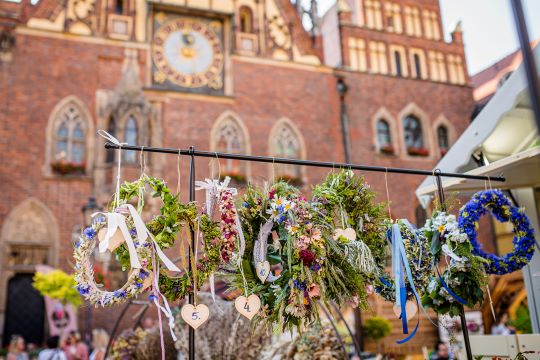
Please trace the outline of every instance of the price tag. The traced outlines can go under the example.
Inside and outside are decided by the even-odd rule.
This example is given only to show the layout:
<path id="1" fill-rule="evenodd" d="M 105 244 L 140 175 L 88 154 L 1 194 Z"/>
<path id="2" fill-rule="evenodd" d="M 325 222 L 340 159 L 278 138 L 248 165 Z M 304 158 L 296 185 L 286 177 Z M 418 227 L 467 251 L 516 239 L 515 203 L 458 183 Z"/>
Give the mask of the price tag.
<path id="1" fill-rule="evenodd" d="M 253 294 L 247 297 L 243 296 L 239 296 L 235 301 L 235 307 L 238 312 L 250 320 L 259 312 L 261 305 L 260 299 L 257 295 Z"/>
<path id="2" fill-rule="evenodd" d="M 194 329 L 196 329 L 209 319 L 209 310 L 207 306 L 203 304 L 198 304 L 200 305 L 195 306 L 191 304 L 185 304 L 181 310 L 181 315 L 184 321 L 190 325 Z"/>

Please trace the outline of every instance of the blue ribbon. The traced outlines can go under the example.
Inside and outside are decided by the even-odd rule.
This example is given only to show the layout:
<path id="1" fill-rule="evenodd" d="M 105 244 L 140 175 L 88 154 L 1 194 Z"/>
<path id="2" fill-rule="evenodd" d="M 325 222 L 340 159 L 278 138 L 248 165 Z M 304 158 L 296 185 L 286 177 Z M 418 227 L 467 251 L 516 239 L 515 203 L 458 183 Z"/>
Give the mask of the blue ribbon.
<path id="1" fill-rule="evenodd" d="M 416 301 L 417 307 L 422 309 L 425 312 L 419 301 L 420 301 L 420 297 L 415 287 L 411 269 L 409 265 L 404 244 L 403 241 L 399 224 L 396 223 L 392 225 L 392 241 L 392 270 L 394 277 L 394 282 L 396 293 L 396 303 L 401 309 L 401 316 L 403 332 L 405 334 L 409 334 L 407 320 L 406 310 L 407 292 L 405 280 L 405 276 L 406 276 Z M 399 345 L 407 342 L 415 336 L 419 326 L 419 317 L 417 323 L 411 334 L 404 339 L 396 341 Z M 408 226 L 413 230 L 415 229 L 405 220 L 404 224 Z"/>
<path id="2" fill-rule="evenodd" d="M 446 283 L 440 273 L 438 267 L 437 268 L 437 273 L 442 285 L 453 298 L 463 305 L 466 305 L 467 303 L 467 302 L 456 294 Z"/>

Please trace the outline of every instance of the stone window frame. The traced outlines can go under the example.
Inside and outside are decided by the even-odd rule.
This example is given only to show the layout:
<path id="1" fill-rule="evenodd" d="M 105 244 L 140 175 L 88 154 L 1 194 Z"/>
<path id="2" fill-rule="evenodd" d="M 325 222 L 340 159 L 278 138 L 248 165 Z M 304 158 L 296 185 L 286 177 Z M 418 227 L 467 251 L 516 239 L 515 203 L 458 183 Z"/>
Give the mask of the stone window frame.
<path id="1" fill-rule="evenodd" d="M 441 149 L 439 144 L 438 137 L 438 130 L 441 126 L 445 127 L 447 131 L 448 141 L 448 150 L 450 149 L 457 138 L 456 130 L 452 124 L 447 118 L 444 114 L 440 114 L 433 123 L 432 128 L 432 132 L 436 141 L 435 142 L 439 154 L 443 155 L 443 149 Z"/>
<path id="2" fill-rule="evenodd" d="M 398 114 L 398 131 L 400 142 L 401 157 L 406 160 L 425 161 L 431 161 L 437 158 L 435 155 L 434 141 L 432 127 L 427 113 L 416 104 L 412 102 L 404 107 Z M 419 120 L 422 127 L 422 131 L 424 147 L 428 152 L 428 156 L 417 156 L 409 155 L 407 150 L 405 141 L 404 120 L 407 115 L 412 115 Z"/>
<path id="3" fill-rule="evenodd" d="M 448 81 L 453 84 L 457 84 L 462 85 L 466 83 L 464 71 L 463 60 L 461 56 L 457 54 L 447 54 L 448 77 Z"/>
<path id="4" fill-rule="evenodd" d="M 421 16 L 420 11 L 418 7 L 406 5 L 403 12 L 405 20 L 404 22 L 405 34 L 411 36 L 422 37 L 422 33 Z"/>
<path id="5" fill-rule="evenodd" d="M 360 38 L 350 37 L 348 39 L 349 61 L 349 65 L 352 70 L 357 71 L 364 72 L 368 70 L 367 56 L 367 48 L 365 40 Z"/>
<path id="6" fill-rule="evenodd" d="M 410 48 L 409 51 L 410 73 L 412 78 L 417 79 L 427 80 L 429 78 L 427 62 L 426 61 L 426 55 L 424 50 L 419 48 Z M 417 55 L 420 61 L 420 65 L 421 73 L 419 77 L 417 72 L 416 67 L 415 55 Z"/>
<path id="7" fill-rule="evenodd" d="M 244 122 L 239 115 L 232 111 L 226 110 L 216 118 L 212 126 L 210 136 L 210 151 L 217 152 L 217 143 L 218 139 L 217 137 L 222 124 L 223 122 L 231 121 L 236 124 L 236 125 L 244 137 L 243 141 L 244 141 L 243 147 L 245 151 L 241 151 L 240 153 L 250 155 L 251 153 L 251 143 L 249 131 Z M 218 159 L 219 165 L 216 161 L 212 166 L 211 173 L 217 175 L 221 171 L 221 175 L 226 175 L 231 171 L 227 167 L 226 162 L 229 159 Z M 248 182 L 251 178 L 251 163 L 246 161 L 241 163 L 244 167 L 244 174 L 239 174 L 244 176 Z"/>
<path id="8" fill-rule="evenodd" d="M 90 112 L 81 99 L 74 95 L 69 95 L 57 102 L 49 116 L 46 128 L 45 137 L 45 157 L 42 172 L 45 177 L 66 177 L 55 174 L 52 169 L 51 165 L 54 159 L 56 143 L 56 129 L 58 124 L 61 120 L 60 115 L 70 106 L 76 107 L 81 117 L 84 128 L 85 140 L 85 170 L 83 174 L 71 175 L 68 177 L 77 176 L 90 176 L 94 165 L 94 145 L 95 133 L 93 120 Z"/>
<path id="9" fill-rule="evenodd" d="M 383 25 L 383 18 L 382 14 L 383 12 L 382 5 L 380 0 L 364 0 L 364 8 L 365 26 L 371 29 L 378 30 L 383 30 L 384 26 Z"/>
<path id="10" fill-rule="evenodd" d="M 401 149 L 400 140 L 400 134 L 397 128 L 397 123 L 395 117 L 384 107 L 380 107 L 371 118 L 371 123 L 373 134 L 373 138 L 372 136 L 375 151 L 382 154 L 381 148 L 381 144 L 379 144 L 378 139 L 377 125 L 380 120 L 384 120 L 388 123 L 391 141 L 394 151 L 393 155 L 398 156 L 402 153 Z"/>
<path id="11" fill-rule="evenodd" d="M 377 41 L 369 41 L 369 62 L 370 60 L 369 68 L 370 72 L 376 74 L 388 74 L 389 71 L 388 60 L 387 46 L 385 42 Z"/>
<path id="12" fill-rule="evenodd" d="M 390 56 L 391 74 L 395 76 L 402 77 L 408 77 L 409 75 L 408 63 L 406 54 L 406 50 L 404 46 L 391 44 L 389 47 Z M 401 72 L 402 73 L 398 74 L 398 68 L 396 60 L 396 54 L 399 54 L 400 62 L 400 68 Z"/>
<path id="13" fill-rule="evenodd" d="M 445 82 L 447 81 L 448 77 L 445 60 L 444 54 L 439 51 L 428 51 L 428 58 L 430 78 L 432 81 Z"/>
<path id="14" fill-rule="evenodd" d="M 403 21 L 401 15 L 401 6 L 397 3 L 389 2 L 385 2 L 384 7 L 384 11 L 387 31 L 392 33 L 403 34 Z M 392 18 L 393 25 L 388 24 L 388 18 Z"/>
<path id="15" fill-rule="evenodd" d="M 303 136 L 301 132 L 297 126 L 293 121 L 286 117 L 282 117 L 272 126 L 268 140 L 268 152 L 269 156 L 280 157 L 279 155 L 274 152 L 273 145 L 273 139 L 277 136 L 279 131 L 281 127 L 288 127 L 292 133 L 295 137 L 298 143 L 298 151 L 299 159 L 306 159 L 307 155 L 306 144 Z M 303 184 L 307 184 L 307 178 L 306 167 L 302 166 L 295 166 L 298 171 L 297 174 Z M 280 166 L 271 164 L 269 166 L 269 179 L 271 179 L 275 176 L 280 175 L 288 175 L 286 174 L 278 174 L 275 170 Z"/>

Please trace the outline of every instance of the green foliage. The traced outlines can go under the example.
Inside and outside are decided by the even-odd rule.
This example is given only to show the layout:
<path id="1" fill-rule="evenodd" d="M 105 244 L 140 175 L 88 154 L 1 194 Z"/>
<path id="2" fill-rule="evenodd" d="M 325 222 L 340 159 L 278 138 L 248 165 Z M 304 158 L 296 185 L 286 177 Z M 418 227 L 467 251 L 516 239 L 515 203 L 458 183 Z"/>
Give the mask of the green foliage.
<path id="1" fill-rule="evenodd" d="M 325 217 L 326 222 L 333 227 L 343 228 L 350 227 L 356 230 L 358 239 L 364 242 L 370 250 L 375 262 L 380 269 L 384 269 L 387 252 L 384 221 L 385 217 L 384 204 L 375 204 L 376 194 L 361 176 L 355 176 L 352 170 L 344 170 L 329 175 L 321 184 L 315 186 L 313 190 L 314 199 L 320 206 L 321 212 Z"/>
<path id="2" fill-rule="evenodd" d="M 63 304 L 71 304 L 75 306 L 81 305 L 82 301 L 81 297 L 76 289 L 76 283 L 73 275 L 70 275 L 60 270 L 54 270 L 47 274 L 39 272 L 36 273 L 33 279 L 34 280 L 33 285 L 41 294 L 50 298 L 59 300 Z"/>
<path id="3" fill-rule="evenodd" d="M 366 337 L 372 339 L 377 342 L 390 334 L 392 330 L 392 326 L 390 321 L 384 318 L 378 316 L 374 316 L 366 320 L 363 325 L 363 332 Z"/>
<path id="4" fill-rule="evenodd" d="M 520 305 L 516 311 L 516 318 L 510 321 L 509 324 L 515 327 L 517 331 L 524 334 L 528 334 L 532 333 L 532 327 L 530 315 L 528 307 L 524 305 Z"/>

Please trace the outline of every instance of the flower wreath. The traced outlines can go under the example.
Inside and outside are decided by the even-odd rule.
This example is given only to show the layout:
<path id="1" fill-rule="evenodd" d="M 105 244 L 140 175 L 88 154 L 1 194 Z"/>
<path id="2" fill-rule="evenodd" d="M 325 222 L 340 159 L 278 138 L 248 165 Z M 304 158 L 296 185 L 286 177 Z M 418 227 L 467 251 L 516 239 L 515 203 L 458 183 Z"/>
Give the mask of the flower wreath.
<path id="1" fill-rule="evenodd" d="M 422 305 L 431 308 L 438 314 L 448 314 L 453 317 L 459 315 L 462 305 L 473 307 L 483 301 L 484 295 L 482 288 L 486 286 L 488 278 L 483 267 L 485 260 L 472 254 L 473 249 L 469 237 L 458 228 L 458 223 L 455 216 L 441 211 L 435 211 L 431 218 L 427 220 L 425 226 L 421 229 L 427 238 L 431 240 L 431 252 L 435 261 L 434 265 L 437 272 L 436 276 L 432 276 L 422 298 Z M 441 276 L 437 263 L 441 255 L 445 255 L 448 265 Z"/>
<path id="2" fill-rule="evenodd" d="M 75 278 L 78 284 L 76 289 L 88 300 L 94 304 L 105 306 L 121 303 L 127 299 L 138 295 L 152 285 L 152 258 L 153 250 L 157 250 L 159 258 L 165 262 L 169 268 L 176 268 L 160 250 L 171 246 L 179 228 L 172 222 L 172 218 L 182 206 L 170 192 L 163 180 L 143 175 L 137 181 L 124 183 L 119 190 L 118 204 L 114 199 L 109 206 L 110 212 L 96 215 L 90 227 L 84 229 L 79 240 L 75 246 L 74 256 L 76 263 Z M 113 249 L 124 270 L 131 267 L 131 271 L 127 281 L 121 288 L 115 291 L 105 291 L 95 282 L 94 271 L 90 258 L 98 242 L 102 253 L 108 247 L 109 241 L 114 241 L 111 237 L 118 231 L 122 232 L 121 243 L 113 244 L 108 249 Z M 144 189 L 147 184 L 154 190 L 153 197 L 160 197 L 163 202 L 160 216 L 154 218 L 148 226 L 154 237 L 140 236 L 147 233 L 147 229 L 133 206 L 128 203 L 133 197 L 138 196 L 138 208 L 144 207 Z M 105 235 L 103 239 L 98 239 L 100 232 Z"/>
<path id="3" fill-rule="evenodd" d="M 260 297 L 263 311 L 255 319 L 279 332 L 296 328 L 301 329 L 319 321 L 318 301 L 334 301 L 339 304 L 349 301 L 366 304 L 365 283 L 360 271 L 348 261 L 347 255 L 333 238 L 333 228 L 328 224 L 315 206 L 300 195 L 298 190 L 285 182 L 276 182 L 270 189 L 264 191 L 250 186 L 245 193 L 239 212 L 246 241 L 246 249 L 242 263 L 244 276 L 249 289 Z M 272 219 L 272 243 L 268 245 L 266 257 L 278 276 L 264 283 L 257 277 L 255 264 L 251 261 L 254 257 L 254 247 L 264 226 Z M 237 273 L 231 277 L 231 287 L 241 289 L 245 286 L 241 274 Z"/>
<path id="4" fill-rule="evenodd" d="M 208 278 L 212 276 L 219 266 L 229 262 L 235 247 L 238 235 L 236 224 L 237 213 L 234 204 L 235 189 L 225 187 L 229 180 L 220 183 L 216 181 L 206 180 L 211 185 L 207 189 L 207 195 L 206 214 L 197 215 L 196 204 L 192 202 L 184 206 L 187 211 L 180 214 L 176 219 L 176 223 L 192 228 L 198 233 L 202 233 L 203 243 L 205 252 L 195 264 L 197 273 L 196 277 L 197 289 L 201 287 Z M 163 270 L 159 277 L 159 287 L 162 294 L 172 301 L 182 299 L 193 291 L 193 279 L 194 273 L 187 271 L 179 277 L 170 277 Z M 211 217 L 214 201 L 217 200 L 220 217 L 220 222 L 213 221 Z"/>
<path id="5" fill-rule="evenodd" d="M 327 223 L 337 229 L 335 234 L 341 240 L 339 241 L 348 253 L 362 255 L 364 259 L 355 259 L 354 263 L 361 269 L 365 275 L 373 280 L 377 279 L 379 274 L 385 267 L 387 254 L 386 237 L 386 228 L 384 222 L 384 204 L 374 204 L 376 194 L 365 181 L 363 177 L 357 177 L 352 170 L 343 170 L 336 173 L 329 174 L 325 181 L 313 188 L 313 200 Z M 339 228 L 345 229 L 350 228 L 355 230 L 356 234 L 347 238 L 346 230 L 342 232 Z M 347 248 L 356 247 L 356 251 L 347 251 Z M 364 251 L 366 246 L 368 251 Z"/>
<path id="6" fill-rule="evenodd" d="M 460 209 L 458 222 L 460 229 L 468 235 L 473 247 L 473 253 L 487 260 L 485 264 L 487 273 L 500 275 L 510 273 L 518 270 L 525 266 L 531 259 L 534 253 L 535 238 L 534 233 L 529 220 L 525 213 L 524 209 L 512 205 L 510 201 L 501 190 L 487 190 L 475 193 L 471 199 Z M 501 257 L 494 254 L 489 254 L 484 251 L 477 239 L 477 230 L 479 218 L 489 211 L 498 221 L 505 222 L 510 221 L 513 225 L 513 232 L 516 234 L 513 239 L 514 251 L 508 253 Z"/>
<path id="7" fill-rule="evenodd" d="M 420 296 L 430 280 L 430 276 L 432 272 L 433 257 L 430 251 L 429 243 L 421 230 L 417 229 L 406 220 L 397 220 L 396 223 L 399 227 L 400 233 L 403 240 L 404 247 L 415 289 Z M 394 280 L 389 274 L 385 273 L 379 278 L 379 282 L 374 290 L 387 301 L 396 302 L 396 292 Z M 415 295 L 408 277 L 404 275 L 406 292 L 406 299 L 415 301 Z M 388 224 L 389 228 L 387 234 L 387 238 L 391 243 L 391 224 Z"/>

